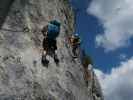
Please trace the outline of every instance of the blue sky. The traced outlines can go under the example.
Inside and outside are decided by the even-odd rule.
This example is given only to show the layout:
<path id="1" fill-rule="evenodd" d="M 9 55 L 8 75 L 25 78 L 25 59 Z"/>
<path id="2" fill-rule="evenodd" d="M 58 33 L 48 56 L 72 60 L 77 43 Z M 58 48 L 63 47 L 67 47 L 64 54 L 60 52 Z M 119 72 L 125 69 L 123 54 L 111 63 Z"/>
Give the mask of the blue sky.
<path id="1" fill-rule="evenodd" d="M 133 0 L 71 0 L 71 3 L 76 12 L 76 28 L 75 32 L 79 34 L 83 42 L 82 46 L 86 51 L 92 58 L 95 66 L 94 65 L 94 70 L 101 84 L 101 85 L 105 99 L 106 100 L 133 100 L 132 94 L 133 92 L 133 77 L 132 79 L 133 73 L 133 5 Z"/>
<path id="2" fill-rule="evenodd" d="M 87 8 L 88 8 L 92 1 L 90 0 L 71 0 L 71 2 L 73 6 L 74 9 L 79 9 L 74 11 L 76 11 L 76 33 L 79 33 L 83 41 L 83 46 L 88 54 L 91 56 L 94 62 L 95 66 L 95 68 L 101 69 L 103 71 L 107 73 L 109 73 L 112 68 L 119 65 L 121 60 L 126 60 L 126 59 L 131 57 L 133 54 L 132 52 L 133 48 L 131 45 L 127 47 L 119 48 L 117 50 L 113 51 L 105 52 L 105 49 L 99 46 L 99 48 L 96 44 L 96 43 L 95 39 L 98 34 L 100 34 L 104 33 L 104 29 L 102 24 L 97 17 L 97 16 L 92 15 L 87 12 Z M 124 56 L 123 57 L 123 58 L 120 57 Z"/>

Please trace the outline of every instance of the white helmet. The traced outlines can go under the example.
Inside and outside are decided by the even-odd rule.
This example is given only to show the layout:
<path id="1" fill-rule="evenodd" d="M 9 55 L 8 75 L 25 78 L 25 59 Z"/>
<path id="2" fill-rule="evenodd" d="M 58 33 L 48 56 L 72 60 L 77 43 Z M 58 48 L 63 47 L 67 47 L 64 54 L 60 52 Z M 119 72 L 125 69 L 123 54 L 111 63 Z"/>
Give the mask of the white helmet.
<path id="1" fill-rule="evenodd" d="M 76 34 L 73 35 L 77 37 L 78 37 L 80 36 L 76 33 Z"/>

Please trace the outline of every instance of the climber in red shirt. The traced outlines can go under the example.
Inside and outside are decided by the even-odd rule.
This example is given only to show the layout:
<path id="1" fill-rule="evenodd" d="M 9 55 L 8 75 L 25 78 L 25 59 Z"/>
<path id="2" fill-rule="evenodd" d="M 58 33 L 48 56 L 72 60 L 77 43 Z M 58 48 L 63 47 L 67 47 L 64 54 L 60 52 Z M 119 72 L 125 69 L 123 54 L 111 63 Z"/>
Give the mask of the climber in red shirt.
<path id="1" fill-rule="evenodd" d="M 79 53 L 78 51 L 80 46 L 81 42 L 80 38 L 78 34 L 71 34 L 73 35 L 69 37 L 69 41 L 72 48 L 73 57 L 76 58 L 78 57 Z"/>

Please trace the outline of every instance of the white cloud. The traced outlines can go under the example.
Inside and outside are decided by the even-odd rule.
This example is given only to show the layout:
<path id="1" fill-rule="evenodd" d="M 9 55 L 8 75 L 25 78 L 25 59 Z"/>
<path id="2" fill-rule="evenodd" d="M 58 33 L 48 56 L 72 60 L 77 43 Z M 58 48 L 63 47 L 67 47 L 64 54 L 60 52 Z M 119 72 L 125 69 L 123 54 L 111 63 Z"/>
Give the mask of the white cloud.
<path id="1" fill-rule="evenodd" d="M 133 6 L 133 0 L 92 0 L 91 4 L 90 5 L 87 10 L 89 14 L 91 14 L 95 16 L 100 20 L 103 25 L 104 29 L 104 33 L 97 36 L 96 37 L 96 42 L 98 46 L 101 46 L 107 50 L 107 51 L 114 50 L 118 48 L 128 46 L 130 43 L 130 39 L 133 38 Z"/>
<path id="2" fill-rule="evenodd" d="M 126 60 L 127 59 L 127 55 L 125 54 L 120 54 L 119 57 L 120 60 Z"/>
<path id="3" fill-rule="evenodd" d="M 101 71 L 97 69 L 95 69 L 95 73 L 96 73 L 100 81 L 103 91 L 105 98 L 105 100 L 133 100 L 133 56 L 132 58 L 126 61 L 121 63 L 120 66 L 113 68 L 110 74 L 106 74 Z"/>

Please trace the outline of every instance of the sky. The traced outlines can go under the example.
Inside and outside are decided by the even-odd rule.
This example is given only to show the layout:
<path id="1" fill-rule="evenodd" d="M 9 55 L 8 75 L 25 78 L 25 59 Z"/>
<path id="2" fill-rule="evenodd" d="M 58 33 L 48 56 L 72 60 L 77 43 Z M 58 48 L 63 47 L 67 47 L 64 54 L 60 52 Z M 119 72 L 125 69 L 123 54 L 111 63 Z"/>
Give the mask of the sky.
<path id="1" fill-rule="evenodd" d="M 97 75 L 99 79 L 105 96 L 105 100 L 133 100 L 132 94 L 133 92 L 133 77 L 132 79 L 133 73 L 133 18 L 133 5 L 133 0 L 70 0 L 71 3 L 75 12 L 76 18 L 76 23 L 75 21 L 76 26 L 75 33 L 79 34 L 82 40 L 82 46 L 91 57 L 94 63 L 95 72 Z"/>

